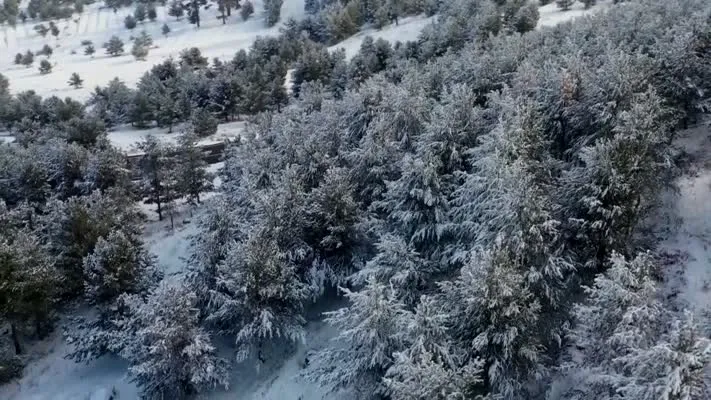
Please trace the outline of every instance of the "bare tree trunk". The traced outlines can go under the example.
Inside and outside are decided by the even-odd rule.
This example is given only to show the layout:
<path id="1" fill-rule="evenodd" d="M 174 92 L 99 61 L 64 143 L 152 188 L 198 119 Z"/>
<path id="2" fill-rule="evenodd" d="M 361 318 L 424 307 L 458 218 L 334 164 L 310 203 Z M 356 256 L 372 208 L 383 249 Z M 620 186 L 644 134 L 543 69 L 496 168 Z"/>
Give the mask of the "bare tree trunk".
<path id="1" fill-rule="evenodd" d="M 14 323 L 10 324 L 11 331 L 11 335 L 15 350 L 15 354 L 17 355 L 22 354 L 22 349 L 16 327 Z"/>

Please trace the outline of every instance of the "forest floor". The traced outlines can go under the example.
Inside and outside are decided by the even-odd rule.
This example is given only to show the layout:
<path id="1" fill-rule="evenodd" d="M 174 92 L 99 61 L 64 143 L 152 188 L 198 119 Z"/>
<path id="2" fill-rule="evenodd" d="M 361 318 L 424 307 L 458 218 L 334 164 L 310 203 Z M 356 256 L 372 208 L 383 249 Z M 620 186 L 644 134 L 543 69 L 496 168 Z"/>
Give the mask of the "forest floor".
<path id="1" fill-rule="evenodd" d="M 698 315 L 710 309 L 711 305 L 711 125 L 711 120 L 707 120 L 690 129 L 681 132 L 675 143 L 683 153 L 685 159 L 682 166 L 682 174 L 676 180 L 674 193 L 669 193 L 666 200 L 667 207 L 659 215 L 667 221 L 659 251 L 665 262 L 666 285 L 665 289 L 667 297 L 675 300 L 678 307 L 690 309 Z"/>

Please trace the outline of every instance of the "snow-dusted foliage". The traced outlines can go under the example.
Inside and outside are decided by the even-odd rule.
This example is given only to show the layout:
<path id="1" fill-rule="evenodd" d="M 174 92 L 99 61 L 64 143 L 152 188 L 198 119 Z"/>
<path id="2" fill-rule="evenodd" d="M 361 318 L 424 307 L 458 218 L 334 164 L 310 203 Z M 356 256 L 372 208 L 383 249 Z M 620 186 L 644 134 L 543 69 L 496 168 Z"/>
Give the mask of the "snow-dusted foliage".
<path id="1" fill-rule="evenodd" d="M 215 311 L 206 317 L 208 322 L 229 326 L 226 331 L 234 333 L 238 351 L 238 359 L 244 359 L 251 355 L 253 350 L 260 347 L 262 341 L 277 338 L 283 338 L 294 341 L 303 340 L 304 335 L 303 326 L 305 322 L 301 315 L 302 304 L 309 296 L 308 287 L 297 278 L 297 266 L 288 254 L 281 251 L 268 232 L 252 236 L 244 243 L 234 246 L 230 249 L 224 262 L 217 266 L 216 295 L 211 299 Z"/>
<path id="2" fill-rule="evenodd" d="M 321 353 L 312 361 L 315 366 L 309 373 L 311 378 L 334 391 L 345 388 L 354 391 L 358 398 L 367 399 L 374 399 L 386 393 L 386 389 L 381 380 L 386 370 L 392 365 L 394 353 L 403 347 L 405 339 L 403 328 L 410 316 L 391 288 L 374 280 L 370 280 L 361 291 L 355 292 L 346 289 L 342 289 L 348 299 L 352 302 L 351 306 L 327 314 L 327 321 L 340 330 L 339 334 L 330 347 Z"/>
<path id="3" fill-rule="evenodd" d="M 459 277 L 453 281 L 442 283 L 442 296 L 448 309 L 443 309 L 447 316 L 450 333 L 460 348 L 470 348 L 472 355 L 482 359 L 484 373 L 493 394 L 510 399 L 525 398 L 525 383 L 530 379 L 540 379 L 545 372 L 543 365 L 544 354 L 540 336 L 534 333 L 538 331 L 541 321 L 541 305 L 532 292 L 526 288 L 525 279 L 516 262 L 516 255 L 505 248 L 498 247 L 493 249 L 472 254 L 471 259 L 462 269 Z"/>
<path id="4" fill-rule="evenodd" d="M 147 290 L 161 278 L 161 273 L 156 269 L 154 257 L 146 251 L 138 240 L 130 237 L 120 230 L 114 230 L 108 236 L 99 238 L 92 253 L 85 257 L 83 261 L 85 285 L 85 295 L 91 303 L 104 303 L 113 301 L 120 295 L 124 293 L 137 293 Z"/>
<path id="5" fill-rule="evenodd" d="M 124 345 L 118 353 L 130 363 L 129 374 L 142 390 L 143 397 L 149 399 L 182 399 L 194 394 L 220 386 L 227 388 L 227 362 L 216 355 L 216 348 L 212 345 L 209 334 L 199 326 L 199 314 L 196 295 L 185 288 L 167 283 L 161 285 L 144 300 L 142 296 L 129 296 L 122 299 L 122 306 L 126 308 L 125 314 L 116 323 L 121 335 L 126 336 Z"/>
<path id="6" fill-rule="evenodd" d="M 705 399 L 710 393 L 704 378 L 704 369 L 709 366 L 711 347 L 711 342 L 703 336 L 691 313 L 686 311 L 676 316 L 666 309 L 659 298 L 653 276 L 656 266 L 650 254 L 641 254 L 629 262 L 616 253 L 610 260 L 610 268 L 596 278 L 594 286 L 586 289 L 590 298 L 575 308 L 575 327 L 570 337 L 581 354 L 563 367 L 571 386 L 562 392 L 562 399 L 613 399 L 616 394 L 637 399 Z"/>

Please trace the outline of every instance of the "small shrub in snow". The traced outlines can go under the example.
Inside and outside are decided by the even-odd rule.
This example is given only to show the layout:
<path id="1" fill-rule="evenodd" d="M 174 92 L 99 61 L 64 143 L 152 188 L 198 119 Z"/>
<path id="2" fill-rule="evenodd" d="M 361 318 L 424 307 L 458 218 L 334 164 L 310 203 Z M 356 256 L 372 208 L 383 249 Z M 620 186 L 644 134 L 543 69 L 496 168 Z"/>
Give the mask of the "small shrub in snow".
<path id="1" fill-rule="evenodd" d="M 254 7 L 253 3 L 249 0 L 245 0 L 241 7 L 240 12 L 242 19 L 246 21 L 254 12 Z"/>
<path id="2" fill-rule="evenodd" d="M 44 59 L 40 62 L 39 70 L 40 74 L 48 74 L 52 72 L 52 65 L 48 60 Z"/>
<path id="3" fill-rule="evenodd" d="M 164 36 L 168 36 L 168 35 L 171 31 L 171 30 L 167 23 L 162 26 L 161 31 Z"/>
<path id="4" fill-rule="evenodd" d="M 137 22 L 135 17 L 131 15 L 128 15 L 124 20 L 124 24 L 127 29 L 132 30 L 137 27 Z"/>
<path id="5" fill-rule="evenodd" d="M 116 36 L 112 36 L 109 41 L 105 45 L 106 53 L 113 57 L 119 56 L 119 55 L 123 54 L 124 50 L 124 44 L 122 40 Z"/>
<path id="6" fill-rule="evenodd" d="M 557 7 L 564 11 L 570 10 L 570 9 L 574 3 L 574 0 L 556 0 Z"/>
<path id="7" fill-rule="evenodd" d="M 28 67 L 33 64 L 34 60 L 34 54 L 30 51 L 28 50 L 22 57 L 21 64 L 27 67 Z"/>
<path id="8" fill-rule="evenodd" d="M 73 73 L 70 78 L 68 82 L 69 85 L 74 88 L 77 89 L 81 88 L 83 84 L 83 80 L 81 78 L 77 73 Z"/>
<path id="9" fill-rule="evenodd" d="M 154 22 L 157 18 L 157 12 L 155 6 L 151 5 L 147 10 L 147 18 L 152 22 Z"/>

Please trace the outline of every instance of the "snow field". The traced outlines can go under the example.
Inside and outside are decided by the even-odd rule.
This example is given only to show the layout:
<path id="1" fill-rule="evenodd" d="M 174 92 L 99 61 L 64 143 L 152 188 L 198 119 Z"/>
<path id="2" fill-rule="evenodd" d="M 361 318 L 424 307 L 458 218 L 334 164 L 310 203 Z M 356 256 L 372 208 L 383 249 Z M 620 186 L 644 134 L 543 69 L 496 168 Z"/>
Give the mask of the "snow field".
<path id="1" fill-rule="evenodd" d="M 238 50 L 248 48 L 258 36 L 278 35 L 280 24 L 267 29 L 262 14 L 262 0 L 254 0 L 256 12 L 248 21 L 243 21 L 237 12 L 232 14 L 225 25 L 217 18 L 218 12 L 214 6 L 201 13 L 202 20 L 200 30 L 189 24 L 185 16 L 179 21 L 167 15 L 167 7 L 156 7 L 158 17 L 155 22 L 142 22 L 132 32 L 125 28 L 123 20 L 126 16 L 133 13 L 134 7 L 123 7 L 116 14 L 110 9 L 101 8 L 102 2 L 86 6 L 84 12 L 69 19 L 55 21 L 61 33 L 56 39 L 50 33 L 44 39 L 32 29 L 40 22 L 33 21 L 18 25 L 15 29 L 4 25 L 0 27 L 0 71 L 9 78 L 12 92 L 32 90 L 43 96 L 71 97 L 77 100 L 86 100 L 95 86 L 107 84 L 113 77 L 118 77 L 132 87 L 148 69 L 170 57 L 177 58 L 183 49 L 197 46 L 205 57 L 231 59 Z M 13 65 L 14 55 L 19 52 L 38 51 L 46 43 L 55 50 L 49 59 L 54 66 L 52 73 L 40 76 L 37 66 L 41 57 L 36 57 L 35 64 L 29 67 Z M 144 30 L 153 37 L 154 45 L 145 61 L 136 61 L 130 53 L 131 37 L 138 35 Z M 303 0 L 286 0 L 282 8 L 281 21 L 303 17 Z M 124 55 L 117 57 L 108 57 L 101 46 L 114 34 L 124 41 Z M 76 71 L 84 81 L 84 87 L 80 89 L 71 89 L 67 83 L 70 75 Z M 83 40 L 91 40 L 96 50 L 94 57 L 84 55 Z M 160 31 L 164 22 L 172 29 L 168 36 L 164 37 Z"/>

